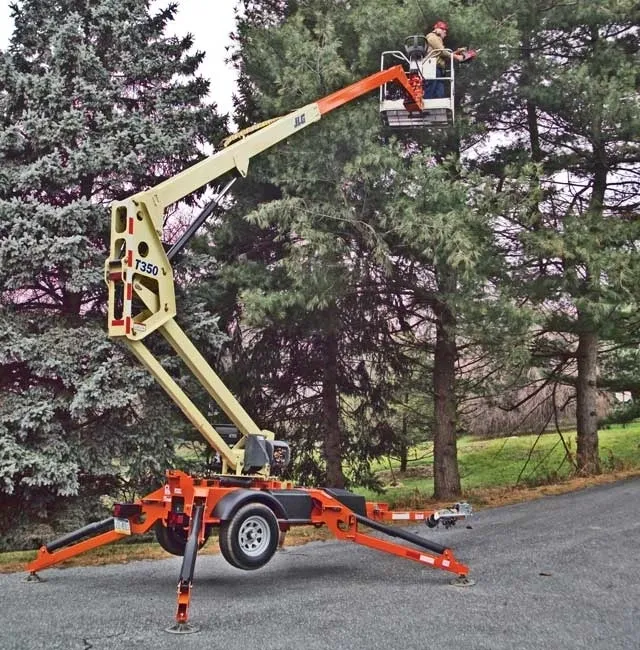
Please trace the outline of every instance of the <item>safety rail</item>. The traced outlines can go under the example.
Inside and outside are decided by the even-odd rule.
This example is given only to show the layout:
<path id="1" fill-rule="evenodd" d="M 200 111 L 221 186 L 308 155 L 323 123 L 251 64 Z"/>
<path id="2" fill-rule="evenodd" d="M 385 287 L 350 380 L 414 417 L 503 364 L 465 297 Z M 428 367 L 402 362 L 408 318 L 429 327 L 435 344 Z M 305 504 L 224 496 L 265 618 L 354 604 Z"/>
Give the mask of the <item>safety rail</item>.
<path id="1" fill-rule="evenodd" d="M 444 87 L 444 96 L 436 98 L 424 97 L 422 111 L 407 111 L 403 101 L 404 93 L 390 82 L 380 87 L 379 94 L 380 113 L 385 125 L 392 128 L 410 128 L 447 127 L 455 122 L 455 67 L 453 63 L 453 52 L 447 48 L 429 51 L 421 58 L 413 56 L 409 58 L 406 54 L 400 51 L 384 51 L 381 56 L 381 70 L 387 69 L 391 65 L 397 65 L 398 60 L 411 72 L 418 72 L 422 79 L 425 90 L 429 83 L 442 83 Z M 437 57 L 443 52 L 449 53 L 447 75 L 437 76 Z"/>

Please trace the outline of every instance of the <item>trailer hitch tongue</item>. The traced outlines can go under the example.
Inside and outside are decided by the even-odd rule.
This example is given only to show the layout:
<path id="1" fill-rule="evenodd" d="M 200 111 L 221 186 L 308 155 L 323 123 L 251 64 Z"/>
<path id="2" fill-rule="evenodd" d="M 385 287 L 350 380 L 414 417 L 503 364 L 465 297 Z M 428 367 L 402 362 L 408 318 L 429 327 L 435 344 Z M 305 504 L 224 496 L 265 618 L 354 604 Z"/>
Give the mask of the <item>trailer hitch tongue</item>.
<path id="1" fill-rule="evenodd" d="M 469 503 L 463 502 L 459 502 L 448 508 L 445 508 L 434 511 L 425 521 L 426 525 L 432 529 L 441 523 L 446 528 L 453 526 L 457 520 L 463 520 L 471 516 L 472 516 L 472 507 Z"/>

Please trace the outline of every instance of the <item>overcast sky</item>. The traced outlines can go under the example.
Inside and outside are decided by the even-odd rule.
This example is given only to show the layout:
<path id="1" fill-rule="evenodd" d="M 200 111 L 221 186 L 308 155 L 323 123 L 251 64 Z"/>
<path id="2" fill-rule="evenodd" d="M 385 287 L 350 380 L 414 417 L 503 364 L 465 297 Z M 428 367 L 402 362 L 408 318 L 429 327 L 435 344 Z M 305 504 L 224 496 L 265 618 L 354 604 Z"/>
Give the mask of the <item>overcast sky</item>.
<path id="1" fill-rule="evenodd" d="M 211 81 L 211 99 L 217 103 L 221 113 L 230 113 L 232 109 L 232 94 L 234 89 L 235 77 L 233 69 L 225 61 L 227 54 L 224 48 L 230 44 L 229 34 L 234 28 L 234 18 L 233 11 L 237 0 L 177 0 L 179 9 L 173 27 L 176 34 L 183 35 L 189 32 L 193 34 L 195 39 L 195 48 L 206 53 L 206 58 L 200 70 L 201 74 Z M 0 0 L 0 49 L 6 48 L 13 28 L 9 8 L 10 0 Z M 156 0 L 157 7 L 168 4 L 167 0 Z"/>

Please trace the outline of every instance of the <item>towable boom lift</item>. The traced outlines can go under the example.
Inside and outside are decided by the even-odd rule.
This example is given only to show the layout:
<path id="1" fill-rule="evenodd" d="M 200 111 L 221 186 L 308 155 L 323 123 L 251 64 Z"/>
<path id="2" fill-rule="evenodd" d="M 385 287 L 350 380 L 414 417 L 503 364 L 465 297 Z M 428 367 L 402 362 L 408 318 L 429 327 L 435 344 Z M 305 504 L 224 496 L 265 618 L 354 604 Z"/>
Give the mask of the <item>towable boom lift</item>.
<path id="1" fill-rule="evenodd" d="M 178 585 L 176 624 L 170 631 L 194 631 L 187 619 L 197 551 L 216 528 L 223 557 L 236 568 L 251 570 L 264 566 L 277 550 L 282 534 L 294 525 L 326 526 L 337 539 L 350 541 L 456 574 L 460 583 L 467 582 L 468 567 L 458 561 L 450 549 L 412 533 L 385 525 L 390 521 L 423 521 L 432 527 L 441 523 L 448 527 L 472 513 L 464 502 L 443 510 L 392 511 L 384 504 L 365 502 L 365 498 L 341 489 L 300 487 L 278 477 L 290 461 L 290 448 L 270 431 L 260 429 L 211 368 L 176 322 L 176 307 L 171 260 L 213 210 L 234 181 L 228 183 L 212 205 L 208 206 L 176 244 L 167 252 L 161 239 L 165 209 L 203 186 L 232 171 L 245 177 L 250 159 L 320 119 L 329 112 L 366 93 L 393 82 L 402 88 L 401 110 L 395 100 L 394 111 L 404 110 L 416 123 L 429 111 L 422 99 L 422 74 L 418 66 L 401 64 L 381 71 L 263 126 L 251 128 L 219 152 L 158 185 L 112 205 L 110 253 L 104 273 L 108 288 L 108 330 L 110 337 L 122 339 L 221 457 L 221 473 L 205 477 L 191 476 L 176 470 L 167 470 L 164 486 L 133 503 L 115 504 L 112 517 L 82 528 L 41 547 L 35 560 L 27 565 L 30 575 L 93 548 L 153 529 L 161 546 L 170 553 L 184 557 Z M 233 427 L 213 427 L 145 345 L 144 339 L 155 331 L 162 335 L 233 423 Z M 361 532 L 360 524 L 412 544 L 407 546 Z"/>

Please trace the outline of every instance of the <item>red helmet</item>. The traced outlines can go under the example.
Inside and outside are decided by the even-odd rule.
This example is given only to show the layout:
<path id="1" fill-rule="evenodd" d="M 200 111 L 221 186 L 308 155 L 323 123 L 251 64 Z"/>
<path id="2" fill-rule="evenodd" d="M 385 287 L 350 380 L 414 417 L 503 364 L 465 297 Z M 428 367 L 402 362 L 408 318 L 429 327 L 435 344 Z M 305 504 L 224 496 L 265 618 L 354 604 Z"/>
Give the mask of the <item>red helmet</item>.
<path id="1" fill-rule="evenodd" d="M 446 22 L 442 21 L 437 21 L 439 22 L 436 22 L 433 28 L 434 30 L 439 29 L 443 30 L 448 31 L 448 25 Z"/>

